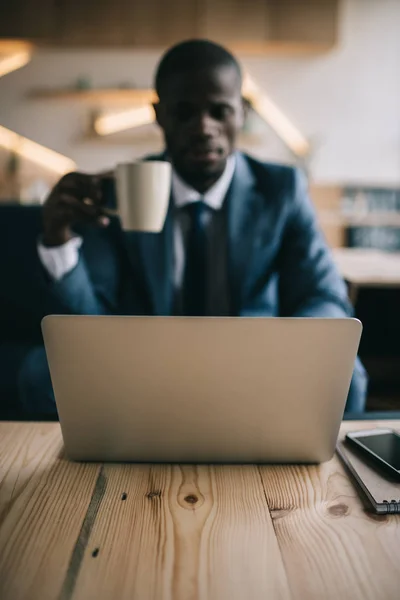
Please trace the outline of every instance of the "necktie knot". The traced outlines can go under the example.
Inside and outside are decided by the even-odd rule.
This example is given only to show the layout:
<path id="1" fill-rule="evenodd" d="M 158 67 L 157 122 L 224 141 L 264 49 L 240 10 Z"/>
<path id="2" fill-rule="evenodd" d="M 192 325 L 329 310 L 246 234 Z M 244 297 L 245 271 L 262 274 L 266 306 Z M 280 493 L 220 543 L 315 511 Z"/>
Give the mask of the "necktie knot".
<path id="1" fill-rule="evenodd" d="M 190 219 L 190 229 L 193 227 L 198 227 L 203 225 L 204 218 L 207 211 L 208 207 L 203 200 L 198 200 L 200 201 L 192 202 L 187 205 L 186 209 Z"/>

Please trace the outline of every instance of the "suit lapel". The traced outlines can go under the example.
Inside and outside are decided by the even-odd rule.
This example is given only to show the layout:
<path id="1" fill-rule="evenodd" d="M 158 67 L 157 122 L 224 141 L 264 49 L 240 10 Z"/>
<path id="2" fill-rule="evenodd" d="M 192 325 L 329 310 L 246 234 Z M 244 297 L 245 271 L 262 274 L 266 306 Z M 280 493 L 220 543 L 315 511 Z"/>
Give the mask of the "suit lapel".
<path id="1" fill-rule="evenodd" d="M 172 313 L 173 293 L 173 204 L 171 198 L 169 208 L 163 230 L 158 234 L 144 233 L 138 235 L 138 243 L 143 272 L 151 303 L 152 313 L 156 315 L 169 315 Z"/>
<path id="2" fill-rule="evenodd" d="M 263 199 L 257 187 L 257 182 L 247 160 L 241 153 L 237 153 L 234 177 L 227 197 L 228 217 L 228 263 L 230 287 L 230 296 L 234 314 L 238 314 L 245 293 L 251 258 L 253 252 L 257 229 L 262 211 Z"/>
<path id="3" fill-rule="evenodd" d="M 237 153 L 235 171 L 231 186 L 227 195 L 228 227 L 228 267 L 230 294 L 234 314 L 238 314 L 246 289 L 250 263 L 262 211 L 263 197 L 257 187 L 257 181 L 246 159 L 241 153 Z M 150 300 L 152 313 L 156 315 L 168 315 L 172 314 L 173 294 L 173 201 L 171 197 L 165 224 L 163 230 L 158 234 L 142 233 L 135 236 L 135 245 L 125 243 L 129 259 L 136 272 L 139 258 Z"/>
<path id="4" fill-rule="evenodd" d="M 137 233 L 130 239 L 122 233 L 125 247 L 130 265 L 133 269 L 135 278 L 140 273 L 142 277 L 138 285 L 144 285 L 146 295 L 150 302 L 150 313 L 156 315 L 170 315 L 172 311 L 173 293 L 173 202 L 171 197 L 163 230 L 159 233 Z M 160 155 L 150 156 L 143 160 L 167 160 L 166 153 Z"/>

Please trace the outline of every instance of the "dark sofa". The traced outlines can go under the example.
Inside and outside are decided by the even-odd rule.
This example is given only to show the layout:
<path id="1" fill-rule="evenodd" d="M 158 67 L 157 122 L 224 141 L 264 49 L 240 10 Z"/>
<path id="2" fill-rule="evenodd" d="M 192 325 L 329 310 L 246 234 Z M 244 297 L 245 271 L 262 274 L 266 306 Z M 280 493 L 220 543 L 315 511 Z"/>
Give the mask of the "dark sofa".
<path id="1" fill-rule="evenodd" d="M 35 345 L 42 343 L 40 324 L 43 317 L 47 314 L 65 312 L 64 307 L 52 294 L 37 254 L 36 248 L 37 240 L 41 230 L 41 206 L 24 206 L 9 204 L 11 205 L 0 205 L 0 418 L 21 418 L 17 396 L 17 375 L 22 361 L 29 350 Z"/>
<path id="2" fill-rule="evenodd" d="M 0 204 L 0 419 L 16 419 L 27 418 L 31 416 L 22 413 L 18 404 L 17 383 L 19 370 L 24 358 L 33 347 L 43 343 L 41 331 L 41 321 L 46 314 L 68 314 L 69 310 L 52 290 L 49 279 L 40 261 L 37 251 L 37 243 L 42 227 L 41 206 L 23 206 L 16 204 Z M 97 241 L 103 231 L 88 227 L 80 231 L 88 242 L 83 246 L 82 250 L 90 276 L 95 284 L 100 276 L 101 266 L 96 259 L 97 244 L 91 242 L 92 237 Z M 109 194 L 111 200 L 108 206 L 113 207 L 113 197 Z"/>

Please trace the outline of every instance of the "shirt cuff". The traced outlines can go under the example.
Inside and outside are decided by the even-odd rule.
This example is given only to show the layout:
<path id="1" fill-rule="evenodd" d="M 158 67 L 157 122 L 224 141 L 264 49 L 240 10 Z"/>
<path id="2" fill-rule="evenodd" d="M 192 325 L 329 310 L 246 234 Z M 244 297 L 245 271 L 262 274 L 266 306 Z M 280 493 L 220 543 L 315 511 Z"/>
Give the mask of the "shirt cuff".
<path id="1" fill-rule="evenodd" d="M 83 240 L 80 236 L 75 236 L 63 245 L 52 247 L 45 247 L 39 240 L 37 247 L 38 254 L 42 264 L 52 278 L 57 281 L 63 278 L 68 273 L 74 269 L 78 263 L 79 259 L 79 250 L 82 244 Z"/>

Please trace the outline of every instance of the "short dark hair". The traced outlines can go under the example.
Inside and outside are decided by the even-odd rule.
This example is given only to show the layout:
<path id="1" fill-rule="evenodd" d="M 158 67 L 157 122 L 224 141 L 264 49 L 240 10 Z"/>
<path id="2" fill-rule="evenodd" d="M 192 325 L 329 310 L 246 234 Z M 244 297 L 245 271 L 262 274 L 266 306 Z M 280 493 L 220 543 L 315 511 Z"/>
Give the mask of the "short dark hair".
<path id="1" fill-rule="evenodd" d="M 190 71 L 207 68 L 226 67 L 230 67 L 234 69 L 238 76 L 239 83 L 241 84 L 242 76 L 240 65 L 233 55 L 223 47 L 209 40 L 195 39 L 182 42 L 174 46 L 165 53 L 161 59 L 158 65 L 155 76 L 155 88 L 159 98 L 163 89 L 171 76 L 178 74 L 184 74 Z"/>

